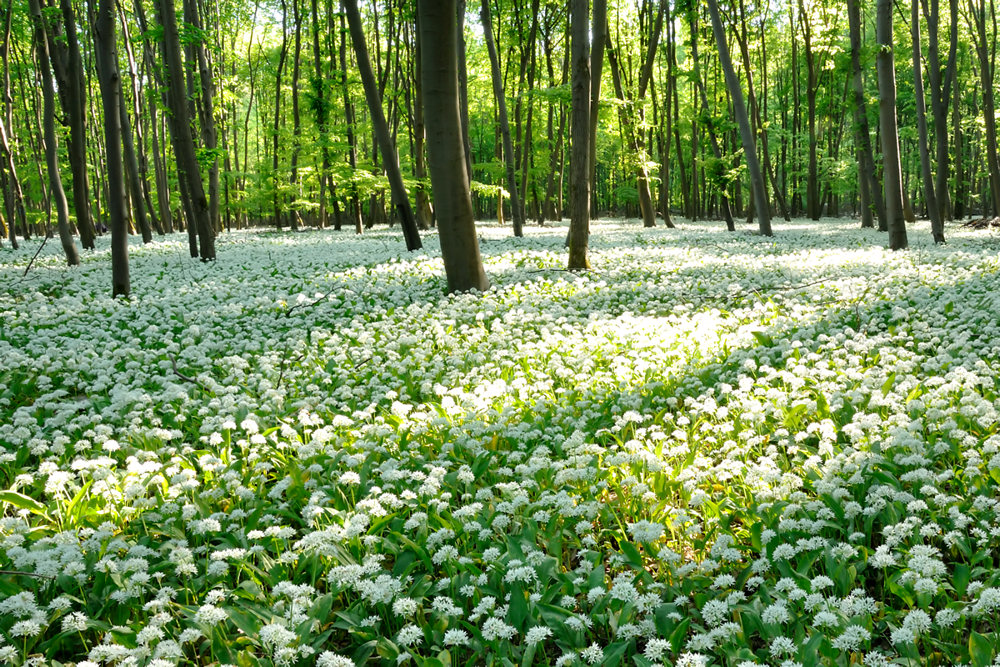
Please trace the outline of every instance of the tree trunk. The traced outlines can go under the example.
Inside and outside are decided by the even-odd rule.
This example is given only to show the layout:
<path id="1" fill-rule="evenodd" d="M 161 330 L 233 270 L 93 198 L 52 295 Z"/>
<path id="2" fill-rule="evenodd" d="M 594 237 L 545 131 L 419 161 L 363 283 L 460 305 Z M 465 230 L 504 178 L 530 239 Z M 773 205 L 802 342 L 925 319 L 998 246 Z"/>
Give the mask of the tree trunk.
<path id="1" fill-rule="evenodd" d="M 894 250 L 907 248 L 907 237 L 903 214 L 903 204 L 897 121 L 896 116 L 896 89 L 893 50 L 892 25 L 892 0 L 878 0 L 876 20 L 877 64 L 879 91 L 879 109 L 880 129 L 883 159 L 883 173 L 890 248 Z"/>
<path id="2" fill-rule="evenodd" d="M 728 88 L 732 96 L 733 111 L 738 125 L 750 179 L 751 190 L 758 220 L 760 235 L 773 236 L 770 220 L 770 210 L 766 195 L 766 186 L 757 156 L 755 142 L 740 83 L 733 67 L 729 52 L 725 31 L 721 21 L 716 0 L 708 0 L 709 11 L 718 49 L 719 64 L 723 70 Z"/>
<path id="3" fill-rule="evenodd" d="M 169 111 L 168 118 L 178 171 L 187 195 L 187 222 L 190 234 L 196 235 L 201 259 L 208 262 L 215 259 L 215 242 L 209 204 L 205 194 L 196 154 L 184 82 L 184 67 L 181 56 L 180 41 L 173 0 L 157 0 L 156 6 L 159 20 L 163 30 L 161 45 L 164 65 L 163 70 Z"/>
<path id="4" fill-rule="evenodd" d="M 121 82 L 118 66 L 115 32 L 115 0 L 89 0 L 92 4 L 99 1 L 94 32 L 96 61 L 103 103 L 106 158 L 107 156 L 108 202 L 111 236 L 112 264 L 112 297 L 123 296 L 128 297 L 130 292 L 128 245 L 128 232 L 125 207 L 126 192 L 125 188 L 121 139 L 124 129 L 121 123 L 122 107 L 121 96 Z"/>
<path id="5" fill-rule="evenodd" d="M 567 267 L 571 270 L 586 270 L 590 268 L 588 255 L 590 208 L 589 155 L 591 92 L 591 73 L 589 33 L 589 0 L 570 0 L 572 71 L 571 84 L 572 92 L 570 204 L 569 258 Z"/>
<path id="6" fill-rule="evenodd" d="M 393 205 L 400 220 L 407 249 L 413 251 L 422 247 L 417 224 L 403 181 L 395 145 L 392 139 L 381 103 L 377 82 L 371 67 L 357 0 L 344 0 L 349 30 L 356 56 L 359 73 L 363 84 L 375 136 L 377 140 L 390 185 Z"/>
<path id="7" fill-rule="evenodd" d="M 859 186 L 861 202 L 862 227 L 873 228 L 875 223 L 872 216 L 873 208 L 880 222 L 880 228 L 884 226 L 885 213 L 884 202 L 876 174 L 872 150 L 860 59 L 861 45 L 861 24 L 858 0 L 848 0 L 847 5 L 851 46 L 852 79 L 855 107 L 855 138 L 859 160 Z"/>
<path id="8" fill-rule="evenodd" d="M 281 0 L 282 29 L 282 40 L 275 77 L 275 91 L 274 112 L 272 132 L 272 203 L 274 224 L 279 231 L 282 227 L 282 214 L 279 193 L 280 189 L 278 169 L 279 165 L 279 135 L 281 115 L 282 87 L 283 72 L 288 50 L 287 29 L 287 1 Z"/>
<path id="9" fill-rule="evenodd" d="M 803 31 L 803 40 L 805 56 L 807 65 L 807 122 L 809 137 L 809 158 L 807 178 L 807 208 L 809 217 L 814 220 L 819 220 L 821 213 L 818 178 L 818 166 L 816 126 L 816 100 L 818 89 L 818 75 L 814 51 L 812 45 L 812 31 L 805 7 L 804 0 L 799 0 L 799 17 Z"/>
<path id="10" fill-rule="evenodd" d="M 77 22 L 71 0 L 59 0 L 59 8 L 55 6 L 54 0 L 49 0 L 44 6 L 46 16 L 60 15 L 63 23 L 47 18 L 43 19 L 48 45 L 49 58 L 58 83 L 58 90 L 64 113 L 70 129 L 67 146 L 67 154 L 73 175 L 72 183 L 75 218 L 82 246 L 90 250 L 94 250 L 95 230 L 92 216 L 88 173 L 86 119 L 87 102 L 83 68 L 77 35 Z"/>
<path id="11" fill-rule="evenodd" d="M 698 37 L 697 12 L 693 11 L 688 13 L 691 35 L 691 52 L 692 74 L 706 119 L 711 117 L 712 113 L 704 83 L 700 74 L 698 50 Z M 729 199 L 723 183 L 716 183 L 719 188 L 720 206 L 728 231 L 735 232 L 736 228 Z M 721 164 L 723 157 L 720 145 L 714 128 L 710 122 L 707 127 L 714 157 Z"/>
<path id="12" fill-rule="evenodd" d="M 499 126 L 503 142 L 503 154 L 506 170 L 506 180 L 511 205 L 514 236 L 523 237 L 524 214 L 516 176 L 515 159 L 506 104 L 502 73 L 493 34 L 489 0 L 481 0 L 481 9 L 480 13 L 484 36 L 491 64 L 493 90 L 499 118 Z"/>
<path id="13" fill-rule="evenodd" d="M 355 125 L 354 107 L 349 94 L 347 79 L 347 58 L 346 39 L 347 31 L 345 27 L 345 13 L 341 13 L 340 18 L 341 28 L 340 32 L 341 38 L 340 42 L 341 86 L 345 115 L 346 132 L 348 143 L 348 151 L 349 163 L 353 173 L 357 168 L 357 141 L 354 129 Z M 363 234 L 363 226 L 360 199 L 353 179 L 349 187 L 351 197 L 350 206 L 350 215 L 353 220 L 356 234 Z M 337 229 L 339 229 L 339 217 Z"/>
<path id="14" fill-rule="evenodd" d="M 328 223 L 327 216 L 326 187 L 330 166 L 328 126 L 329 110 L 325 95 L 326 87 L 323 71 L 320 44 L 320 26 L 317 0 L 311 0 L 312 38 L 312 43 L 314 63 L 314 76 L 312 82 L 312 89 L 315 100 L 314 107 L 321 151 L 322 159 L 319 177 L 319 215 L 318 224 L 319 228 L 325 228 Z"/>
<path id="15" fill-rule="evenodd" d="M 998 149 L 996 132 L 995 101 L 993 85 L 994 61 L 997 35 L 987 36 L 985 3 L 980 0 L 968 0 L 968 19 L 978 61 L 977 63 L 981 81 L 984 124 L 986 143 L 986 159 L 989 173 L 991 201 L 993 215 L 1000 215 L 1000 160 L 997 153 Z M 989 4 L 991 21 L 995 28 L 996 19 L 992 0 Z"/>
<path id="16" fill-rule="evenodd" d="M 418 11 L 416 18 L 416 30 L 418 34 L 414 49 L 414 66 L 415 70 L 414 83 L 414 175 L 420 182 L 416 194 L 416 213 L 420 229 L 429 229 L 433 223 L 433 216 L 428 189 L 425 184 L 427 176 L 425 156 L 425 141 L 426 127 L 424 115 L 424 95 L 422 79 L 422 43 L 419 37 L 420 27 L 420 16 Z M 469 176 L 467 171 L 466 177 L 468 181 Z M 465 149 L 463 140 L 463 153 Z"/>
<path id="17" fill-rule="evenodd" d="M 55 127 L 55 97 L 53 77 L 51 73 L 48 47 L 39 0 L 28 0 L 34 26 L 34 37 L 37 53 L 38 67 L 40 71 L 43 100 L 43 122 L 45 146 L 45 156 L 49 174 L 50 198 L 56 209 L 59 238 L 69 266 L 80 265 L 79 253 L 70 230 L 69 213 L 68 204 L 63 187 L 59 167 L 57 135 Z"/>
<path id="18" fill-rule="evenodd" d="M 941 71 L 938 34 L 940 23 L 939 0 L 921 0 L 923 14 L 927 22 L 928 36 L 928 81 L 931 98 L 931 112 L 934 128 L 937 167 L 935 188 L 938 204 L 939 218 L 943 220 L 951 216 L 948 193 L 948 180 L 949 166 L 947 113 L 950 90 L 956 70 L 958 32 L 957 0 L 949 0 L 950 14 L 950 36 L 948 56 L 943 78 Z"/>
<path id="19" fill-rule="evenodd" d="M 217 148 L 217 133 L 214 114 L 214 99 L 215 87 L 208 50 L 204 39 L 199 39 L 192 45 L 196 61 L 191 65 L 197 68 L 199 75 L 200 91 L 200 125 L 203 148 L 211 152 Z M 209 217 L 213 234 L 221 229 L 219 214 L 220 201 L 219 170 L 218 158 L 214 157 L 208 169 L 208 193 Z M 196 31 L 202 31 L 202 23 L 199 13 L 197 0 L 184 0 L 184 11 L 185 21 Z"/>
<path id="20" fill-rule="evenodd" d="M 421 72 L 428 143 L 429 163 L 441 249 L 449 291 L 489 290 L 489 282 L 484 271 L 477 238 L 462 138 L 458 76 L 456 0 L 419 0 L 418 5 L 420 30 Z"/>
<path id="21" fill-rule="evenodd" d="M 921 58 L 920 17 L 918 6 L 919 0 L 911 0 L 911 33 L 915 99 L 918 130 L 918 147 L 925 202 L 931 223 L 932 236 L 936 244 L 945 242 L 942 216 L 938 206 L 931 169 L 928 132 L 923 84 Z"/>
<path id="22" fill-rule="evenodd" d="M 300 188 L 298 170 L 298 162 L 301 149 L 301 120 L 299 98 L 299 90 L 301 55 L 302 16 L 299 9 L 299 0 L 292 0 L 294 31 L 294 39 L 292 69 L 292 97 L 293 135 L 292 152 L 290 166 L 290 183 L 292 194 L 292 200 L 290 217 L 293 231 L 299 230 L 301 216 L 299 208 Z"/>

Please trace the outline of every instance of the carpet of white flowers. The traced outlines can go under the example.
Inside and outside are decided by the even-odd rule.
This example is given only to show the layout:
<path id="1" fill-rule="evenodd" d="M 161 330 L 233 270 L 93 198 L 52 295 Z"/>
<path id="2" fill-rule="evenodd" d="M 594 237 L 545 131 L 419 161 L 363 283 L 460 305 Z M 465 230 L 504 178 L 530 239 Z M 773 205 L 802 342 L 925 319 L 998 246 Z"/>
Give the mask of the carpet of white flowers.
<path id="1" fill-rule="evenodd" d="M 446 297 L 437 249 L 408 255 L 395 229 L 360 237 L 336 232 L 225 234 L 211 265 L 189 259 L 181 235 L 132 249 L 132 300 L 111 300 L 108 242 L 79 269 L 65 268 L 53 241 L 23 275 L 38 242 L 0 250 L 0 660 L 11 665 L 143 666 L 200 665 L 706 665 L 991 665 L 1000 639 L 1000 236 L 949 227 L 949 245 L 934 248 L 924 225 L 912 227 L 909 252 L 887 252 L 884 237 L 846 220 L 777 225 L 774 239 L 725 231 L 715 222 L 644 231 L 635 221 L 594 225 L 591 273 L 563 272 L 565 227 L 531 228 L 523 241 L 496 227 L 481 227 L 483 254 L 494 287 L 487 293 Z"/>

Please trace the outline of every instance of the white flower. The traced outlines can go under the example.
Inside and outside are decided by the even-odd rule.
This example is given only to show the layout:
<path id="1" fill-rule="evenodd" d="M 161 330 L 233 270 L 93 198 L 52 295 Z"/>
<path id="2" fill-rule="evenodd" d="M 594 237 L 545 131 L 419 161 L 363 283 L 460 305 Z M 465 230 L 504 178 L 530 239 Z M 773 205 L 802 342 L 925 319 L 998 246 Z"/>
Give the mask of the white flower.
<path id="1" fill-rule="evenodd" d="M 481 630 L 484 640 L 489 641 L 493 641 L 499 639 L 509 640 L 516 632 L 515 628 L 505 623 L 497 617 L 489 617 L 483 624 Z"/>

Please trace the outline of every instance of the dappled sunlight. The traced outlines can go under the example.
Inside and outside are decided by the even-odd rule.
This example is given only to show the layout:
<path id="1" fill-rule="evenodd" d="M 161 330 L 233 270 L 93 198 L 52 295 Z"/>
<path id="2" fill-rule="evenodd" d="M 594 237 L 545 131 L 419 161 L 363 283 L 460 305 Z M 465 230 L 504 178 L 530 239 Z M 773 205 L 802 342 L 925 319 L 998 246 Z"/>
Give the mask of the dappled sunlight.
<path id="1" fill-rule="evenodd" d="M 373 651 L 392 662 L 448 652 L 455 660 L 534 649 L 555 656 L 644 654 L 651 662 L 756 653 L 802 660 L 810 645 L 842 657 L 862 652 L 904 657 L 907 617 L 923 600 L 949 612 L 934 621 L 946 643 L 961 628 L 984 631 L 999 583 L 991 575 L 998 436 L 1000 265 L 991 234 L 951 234 L 949 247 L 921 246 L 902 254 L 875 247 L 846 220 L 791 224 L 774 239 L 721 231 L 717 223 L 681 223 L 676 231 L 613 221 L 594 224 L 591 272 L 565 272 L 564 227 L 532 228 L 521 242 L 499 227 L 482 227 L 484 260 L 494 288 L 483 294 L 446 295 L 436 250 L 404 255 L 395 235 L 237 233 L 220 237 L 218 262 L 191 264 L 178 237 L 135 249 L 132 300 L 105 297 L 106 262 L 94 259 L 69 272 L 48 249 L 0 301 L 0 436 L 5 508 L 1 567 L 10 571 L 0 597 L 12 650 L 103 660 L 132 654 L 267 657 L 263 635 L 284 631 L 300 660 L 329 649 L 363 662 Z M 35 250 L 11 252 L 0 270 L 19 275 Z M 126 624 L 117 636 L 99 630 L 109 623 Z M 463 643 L 446 643 L 446 633 L 461 629 Z"/>

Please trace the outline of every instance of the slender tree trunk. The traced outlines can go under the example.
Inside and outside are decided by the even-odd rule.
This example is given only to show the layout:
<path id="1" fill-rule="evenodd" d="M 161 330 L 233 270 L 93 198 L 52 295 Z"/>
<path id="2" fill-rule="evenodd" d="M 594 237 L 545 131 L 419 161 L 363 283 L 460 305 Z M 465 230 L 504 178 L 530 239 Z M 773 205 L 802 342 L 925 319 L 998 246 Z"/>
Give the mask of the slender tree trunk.
<path id="1" fill-rule="evenodd" d="M 757 156 L 754 138 L 743 96 L 742 87 L 733 67 L 729 52 L 725 31 L 720 16 L 716 0 L 708 0 L 709 11 L 718 48 L 719 63 L 724 73 L 727 86 L 732 96 L 733 109 L 739 129 L 750 178 L 751 189 L 761 235 L 772 236 L 769 205 L 766 195 L 766 186 Z"/>
<path id="2" fill-rule="evenodd" d="M 809 158 L 807 178 L 807 207 L 809 217 L 814 220 L 819 220 L 821 213 L 818 177 L 818 166 L 816 122 L 816 102 L 819 83 L 816 61 L 812 43 L 812 34 L 811 25 L 805 7 L 804 0 L 799 0 L 799 19 L 802 25 L 804 42 L 804 50 L 807 66 L 807 123 L 809 135 Z"/>
<path id="3" fill-rule="evenodd" d="M 590 268 L 588 254 L 590 210 L 590 169 L 589 155 L 591 92 L 591 77 L 589 0 L 570 0 L 572 71 L 572 93 L 570 205 L 569 257 L 568 266 L 569 270 L 586 270 Z"/>
<path id="4" fill-rule="evenodd" d="M 429 162 L 441 248 L 449 291 L 489 290 L 489 281 L 485 274 L 478 245 L 461 131 L 460 98 L 458 76 L 456 0 L 418 0 L 420 32 L 421 73 L 428 141 Z"/>
<path id="5" fill-rule="evenodd" d="M 349 163 L 353 173 L 357 168 L 357 141 L 354 129 L 355 125 L 354 105 L 350 98 L 347 80 L 347 60 L 345 14 L 341 13 L 340 19 L 341 27 L 340 53 L 341 73 L 341 86 L 345 115 L 346 132 L 348 143 L 348 151 Z M 360 200 L 356 185 L 353 181 L 350 185 L 351 200 L 350 205 L 351 217 L 354 223 L 356 234 L 362 234 L 363 228 Z"/>
<path id="6" fill-rule="evenodd" d="M 274 224 L 280 230 L 283 225 L 280 197 L 279 174 L 278 170 L 279 164 L 279 138 L 281 114 L 282 90 L 282 83 L 284 68 L 288 50 L 287 27 L 287 2 L 282 0 L 281 4 L 282 26 L 282 40 L 275 77 L 275 92 L 274 113 L 272 133 L 272 171 L 273 177 L 272 184 L 273 188 L 272 201 Z"/>
<path id="7" fill-rule="evenodd" d="M 314 76 L 312 82 L 312 89 L 314 97 L 314 106 L 322 158 L 321 169 L 319 176 L 319 216 L 318 225 L 321 229 L 328 225 L 327 215 L 326 187 L 330 166 L 328 126 L 329 109 L 325 94 L 326 88 L 323 70 L 320 43 L 320 26 L 317 0 L 311 0 L 312 42 L 314 65 Z"/>
<path id="8" fill-rule="evenodd" d="M 433 216 L 428 189 L 424 185 L 427 175 L 425 156 L 425 141 L 426 127 L 424 113 L 424 95 L 422 79 L 423 46 L 419 37 L 420 29 L 420 16 L 419 11 L 416 16 L 416 30 L 418 34 L 416 39 L 414 61 L 415 74 L 414 81 L 414 175 L 421 183 L 418 187 L 416 194 L 416 213 L 420 229 L 429 229 L 433 223 Z M 466 171 L 466 180 L 470 176 Z M 463 140 L 463 154 L 465 149 Z"/>
<path id="9" fill-rule="evenodd" d="M 692 74 L 705 116 L 710 118 L 712 114 L 705 86 L 700 73 L 698 49 L 698 37 L 697 14 L 694 10 L 688 13 L 691 35 L 691 52 Z M 719 188 L 720 206 L 728 231 L 735 232 L 736 228 L 729 199 L 723 183 L 717 183 Z M 723 156 L 716 132 L 710 122 L 707 127 L 714 158 L 722 165 Z"/>
<path id="10" fill-rule="evenodd" d="M 290 168 L 290 183 L 293 199 L 290 213 L 292 229 L 299 230 L 301 216 L 299 208 L 300 190 L 298 168 L 298 162 L 301 149 L 301 120 L 299 98 L 299 90 L 301 55 L 302 16 L 299 9 L 299 0 L 292 0 L 294 31 L 294 39 L 292 69 L 292 103 L 293 125 L 293 141 Z"/>
<path id="11" fill-rule="evenodd" d="M 591 96 L 589 150 L 590 154 L 589 161 L 591 192 L 591 214 L 599 217 L 599 211 L 595 186 L 597 181 L 596 164 L 597 160 L 596 156 L 597 134 L 600 109 L 601 83 L 603 68 L 605 48 L 608 37 L 607 0 L 593 0 L 591 64 Z"/>
<path id="12" fill-rule="evenodd" d="M 29 0 L 29 5 L 34 25 L 34 39 L 37 51 L 38 67 L 40 71 L 43 100 L 43 122 L 45 146 L 45 156 L 49 174 L 50 197 L 56 208 L 59 236 L 69 266 L 80 265 L 79 253 L 70 230 L 68 203 L 63 189 L 59 166 L 57 136 L 55 129 L 55 95 L 53 78 L 51 72 L 47 39 L 44 32 L 43 21 L 39 0 Z"/>
<path id="13" fill-rule="evenodd" d="M 879 87 L 879 108 L 880 128 L 883 158 L 883 171 L 887 218 L 889 229 L 890 248 L 894 250 L 907 248 L 907 240 L 905 224 L 903 217 L 903 206 L 897 121 L 896 116 L 896 89 L 893 50 L 892 25 L 892 0 L 877 0 L 876 28 L 878 49 L 877 64 Z"/>
<path id="14" fill-rule="evenodd" d="M 995 101 L 993 83 L 995 50 L 996 46 L 996 18 L 993 0 L 989 0 L 989 13 L 994 30 L 992 35 L 988 35 L 986 22 L 987 18 L 987 9 L 983 0 L 968 0 L 968 18 L 978 61 L 978 68 L 981 80 L 984 126 L 986 142 L 986 159 L 989 173 L 991 202 L 993 215 L 1000 216 L 1000 160 L 998 152 L 995 111 Z"/>
<path id="15" fill-rule="evenodd" d="M 195 60 L 192 66 L 197 68 L 199 74 L 200 94 L 200 124 L 202 145 L 206 150 L 214 151 L 218 144 L 214 110 L 215 87 L 210 59 L 205 39 L 199 39 L 193 46 Z M 208 191 L 209 217 L 213 234 L 221 230 L 219 210 L 220 204 L 219 161 L 215 156 L 208 167 Z M 203 31 L 203 22 L 200 17 L 197 0 L 184 0 L 184 14 L 186 22 L 197 31 Z"/>
<path id="16" fill-rule="evenodd" d="M 360 76 L 364 87 L 374 131 L 382 155 L 392 194 L 393 205 L 400 219 L 407 248 L 411 251 L 422 248 L 417 223 L 403 181 L 395 146 L 392 140 L 381 103 L 377 82 L 371 68 L 357 0 L 344 0 L 351 39 L 353 44 Z"/>
<path id="17" fill-rule="evenodd" d="M 58 83 L 58 90 L 66 120 L 70 129 L 67 145 L 67 154 L 73 173 L 72 186 L 76 223 L 82 246 L 90 250 L 94 249 L 95 232 L 92 215 L 88 175 L 86 115 L 87 101 L 83 67 L 77 35 L 77 21 L 71 0 L 59 0 L 59 8 L 53 0 L 48 0 L 41 6 L 45 8 L 44 22 L 48 43 L 49 58 Z M 58 14 L 61 18 L 61 23 L 53 18 Z"/>
<path id="18" fill-rule="evenodd" d="M 954 77 L 952 89 L 952 133 L 954 140 L 954 156 L 955 154 L 953 212 L 956 219 L 963 219 L 966 213 L 965 206 L 965 198 L 964 151 L 960 109 L 960 85 L 958 77 Z"/>
<path id="19" fill-rule="evenodd" d="M 914 86 L 918 132 L 918 146 L 925 201 L 931 223 L 932 235 L 936 244 L 945 242 L 943 223 L 935 191 L 931 168 L 928 131 L 924 95 L 921 58 L 920 17 L 918 9 L 919 0 L 911 0 L 911 38 L 913 50 L 913 62 Z"/>
<path id="20" fill-rule="evenodd" d="M 859 160 L 859 185 L 861 201 L 862 227 L 874 228 L 873 208 L 880 222 L 880 228 L 884 225 L 885 211 L 880 185 L 877 180 L 872 150 L 860 59 L 861 45 L 861 24 L 858 0 L 847 0 L 851 47 L 852 80 L 855 108 L 855 138 Z"/>
<path id="21" fill-rule="evenodd" d="M 472 156 L 470 134 L 470 126 L 468 114 L 468 94 L 467 85 L 468 77 L 466 51 L 466 44 L 464 34 L 466 7 L 466 0 L 456 0 L 457 34 L 456 46 L 458 57 L 458 71 L 460 102 L 461 129 L 464 148 L 467 174 L 471 184 L 474 179 L 472 167 Z"/>
<path id="22" fill-rule="evenodd" d="M 492 29 L 492 20 L 490 12 L 490 0 L 481 0 L 481 19 L 484 36 L 490 60 L 492 75 L 493 90 L 499 118 L 499 125 L 503 143 L 503 154 L 506 170 L 506 182 L 510 198 L 513 222 L 514 236 L 523 237 L 524 211 L 521 205 L 519 187 L 517 182 L 514 151 L 511 136 L 503 82 L 499 59 Z"/>

